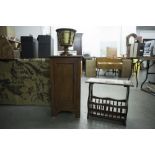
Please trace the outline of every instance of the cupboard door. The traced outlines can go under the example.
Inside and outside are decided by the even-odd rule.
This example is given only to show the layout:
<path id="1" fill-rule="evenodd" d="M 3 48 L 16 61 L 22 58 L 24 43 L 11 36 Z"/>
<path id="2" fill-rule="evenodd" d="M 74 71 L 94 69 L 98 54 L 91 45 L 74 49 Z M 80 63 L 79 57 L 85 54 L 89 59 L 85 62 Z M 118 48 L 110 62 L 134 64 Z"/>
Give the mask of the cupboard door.
<path id="1" fill-rule="evenodd" d="M 79 117 L 80 115 L 80 84 L 81 78 L 80 74 L 81 70 L 81 57 L 51 57 L 50 63 L 51 67 L 51 92 L 51 101 L 52 115 L 56 115 L 58 113 L 62 111 L 67 111 L 75 113 L 76 117 Z"/>

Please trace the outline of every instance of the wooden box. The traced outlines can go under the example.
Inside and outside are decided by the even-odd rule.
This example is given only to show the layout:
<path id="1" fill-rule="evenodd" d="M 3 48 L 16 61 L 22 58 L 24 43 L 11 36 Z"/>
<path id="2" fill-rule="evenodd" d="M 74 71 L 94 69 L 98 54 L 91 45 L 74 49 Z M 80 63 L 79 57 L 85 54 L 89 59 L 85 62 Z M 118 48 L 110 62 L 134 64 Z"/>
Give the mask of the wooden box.
<path id="1" fill-rule="evenodd" d="M 96 77 L 96 60 L 86 60 L 86 77 Z"/>

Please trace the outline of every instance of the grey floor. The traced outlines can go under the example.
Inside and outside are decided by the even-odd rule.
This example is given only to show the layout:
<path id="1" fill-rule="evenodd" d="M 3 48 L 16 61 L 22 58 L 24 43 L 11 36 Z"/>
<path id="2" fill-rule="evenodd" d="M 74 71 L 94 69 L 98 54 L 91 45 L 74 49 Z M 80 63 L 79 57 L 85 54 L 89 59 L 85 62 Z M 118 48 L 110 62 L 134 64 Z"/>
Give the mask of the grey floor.
<path id="1" fill-rule="evenodd" d="M 50 107 L 38 106 L 0 106 L 0 128 L 3 129 L 155 129 L 155 96 L 149 94 L 140 90 L 140 88 L 133 87 L 130 91 L 129 102 L 129 107 L 126 126 L 124 126 L 120 123 L 115 121 L 110 121 L 105 119 L 99 118 L 91 117 L 87 120 L 87 106 L 88 88 L 88 84 L 85 83 L 86 78 L 84 75 L 81 80 L 81 115 L 79 119 L 74 117 L 74 114 L 70 113 L 59 113 L 57 117 L 51 117 Z M 125 97 L 125 88 L 123 87 L 103 85 L 95 85 L 94 89 L 94 93 L 99 96 L 112 96 L 118 98 Z M 144 78 L 144 71 L 138 76 L 140 85 Z M 135 82 L 134 76 L 132 79 L 135 85 Z M 104 78 L 101 73 L 100 78 Z M 107 77 L 111 78 L 108 74 Z"/>

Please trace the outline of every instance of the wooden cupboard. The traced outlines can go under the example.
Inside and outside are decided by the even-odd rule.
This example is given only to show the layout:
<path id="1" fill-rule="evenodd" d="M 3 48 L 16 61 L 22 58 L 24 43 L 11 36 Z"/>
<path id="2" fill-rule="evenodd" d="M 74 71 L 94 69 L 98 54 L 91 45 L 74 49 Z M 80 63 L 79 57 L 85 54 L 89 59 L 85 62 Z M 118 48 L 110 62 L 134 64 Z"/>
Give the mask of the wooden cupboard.
<path id="1" fill-rule="evenodd" d="M 80 117 L 80 98 L 81 78 L 81 56 L 51 56 L 50 59 L 51 85 L 51 107 L 52 115 L 55 116 L 60 112 L 63 111 L 68 111 L 74 113 L 76 117 Z"/>

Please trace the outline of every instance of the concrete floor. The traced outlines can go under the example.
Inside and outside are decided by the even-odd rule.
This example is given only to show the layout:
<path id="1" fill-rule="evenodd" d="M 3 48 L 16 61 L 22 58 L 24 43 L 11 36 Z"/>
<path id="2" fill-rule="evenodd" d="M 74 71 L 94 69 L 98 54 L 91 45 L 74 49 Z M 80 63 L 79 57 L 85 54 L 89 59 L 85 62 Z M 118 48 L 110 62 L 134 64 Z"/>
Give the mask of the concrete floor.
<path id="1" fill-rule="evenodd" d="M 51 112 L 50 107 L 38 106 L 0 106 L 0 128 L 3 129 L 155 129 L 155 96 L 149 94 L 140 90 L 140 88 L 133 87 L 130 91 L 129 102 L 129 106 L 126 126 L 124 126 L 120 123 L 115 121 L 111 121 L 104 119 L 100 118 L 90 117 L 87 121 L 87 106 L 88 88 L 88 84 L 85 83 L 86 77 L 83 76 L 81 82 L 81 117 L 78 119 L 74 117 L 74 114 L 70 113 L 59 113 L 57 117 L 51 117 Z M 95 85 L 94 89 L 94 93 L 99 96 L 104 94 L 106 96 L 110 95 L 117 98 L 121 98 L 125 96 L 125 88 L 123 87 L 103 85 Z M 139 76 L 139 83 L 143 82 L 144 73 L 142 72 Z M 102 74 L 100 78 L 103 78 Z"/>

